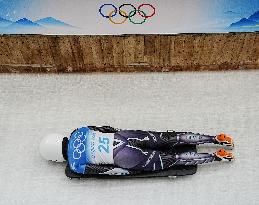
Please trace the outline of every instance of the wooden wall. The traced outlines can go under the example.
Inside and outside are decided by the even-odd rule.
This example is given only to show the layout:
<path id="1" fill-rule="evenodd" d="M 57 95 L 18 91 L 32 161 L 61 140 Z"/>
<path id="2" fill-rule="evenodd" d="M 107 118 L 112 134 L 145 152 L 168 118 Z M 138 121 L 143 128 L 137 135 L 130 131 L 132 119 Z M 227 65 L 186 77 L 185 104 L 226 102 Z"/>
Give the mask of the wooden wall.
<path id="1" fill-rule="evenodd" d="M 189 34 L 167 35 L 131 35 L 109 36 L 56 36 L 34 35 L 4 35 L 0 36 L 0 73 L 17 72 L 120 72 L 162 71 L 182 71 L 221 70 L 254 69 L 259 68 L 259 33 L 229 33 L 227 34 Z"/>

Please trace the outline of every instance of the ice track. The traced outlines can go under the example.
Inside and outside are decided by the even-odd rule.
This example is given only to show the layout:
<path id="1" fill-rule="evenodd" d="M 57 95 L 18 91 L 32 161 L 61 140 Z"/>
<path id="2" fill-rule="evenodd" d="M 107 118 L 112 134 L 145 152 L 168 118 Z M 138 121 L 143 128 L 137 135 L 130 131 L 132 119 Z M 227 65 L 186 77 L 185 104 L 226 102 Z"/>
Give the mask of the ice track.
<path id="1" fill-rule="evenodd" d="M 86 204 L 103 204 L 108 205 L 125 204 L 147 204 L 151 205 L 166 204 L 221 204 L 258 204 L 259 198 L 259 107 L 259 71 L 240 71 L 232 72 L 187 73 L 115 74 L 57 75 L 0 75 L 0 204 Z M 47 162 L 42 159 L 38 152 L 38 145 L 42 136 L 54 132 L 63 133 L 68 136 L 73 129 L 86 124 L 91 125 L 109 125 L 121 128 L 165 130 L 170 129 L 212 134 L 224 132 L 233 136 L 235 140 L 235 150 L 236 160 L 232 163 L 215 163 L 211 165 L 200 167 L 196 175 L 181 178 L 169 179 L 99 180 L 69 180 L 64 174 L 65 165 Z M 209 147 L 208 151 L 214 151 L 216 147 Z M 204 146 L 199 150 L 205 151 Z"/>

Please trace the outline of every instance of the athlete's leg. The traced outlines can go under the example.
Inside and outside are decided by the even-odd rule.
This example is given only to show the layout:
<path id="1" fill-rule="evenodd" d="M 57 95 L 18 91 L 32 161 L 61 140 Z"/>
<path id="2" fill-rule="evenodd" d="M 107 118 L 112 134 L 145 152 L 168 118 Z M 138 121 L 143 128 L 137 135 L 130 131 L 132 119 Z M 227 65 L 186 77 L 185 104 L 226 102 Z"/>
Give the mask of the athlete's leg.
<path id="1" fill-rule="evenodd" d="M 178 145 L 179 144 L 193 144 L 197 145 L 201 144 L 210 143 L 223 145 L 231 147 L 235 146 L 234 145 L 232 137 L 229 136 L 224 134 L 220 134 L 215 136 L 200 134 L 197 133 L 197 134 L 189 132 L 183 133 L 185 132 L 178 132 L 176 135 Z"/>
<path id="2" fill-rule="evenodd" d="M 160 154 L 163 164 L 164 168 L 168 168 L 175 165 L 194 165 L 208 163 L 215 161 L 222 161 L 222 160 L 226 161 L 230 161 L 234 159 L 234 157 L 232 153 L 228 152 L 223 149 L 221 149 L 214 153 L 205 153 L 189 152 L 185 152 L 178 154 L 173 154 L 162 152 Z"/>
<path id="3" fill-rule="evenodd" d="M 114 164 L 117 166 L 125 169 L 141 171 L 155 171 L 169 168 L 176 165 L 190 165 L 201 164 L 215 161 L 228 160 L 232 160 L 234 155 L 222 149 L 214 153 L 208 153 L 186 152 L 178 154 L 176 153 L 165 152 L 154 150 L 143 150 L 139 148 L 134 147 L 126 143 L 125 146 L 117 147 L 118 151 L 114 154 Z"/>
<path id="4" fill-rule="evenodd" d="M 139 147 L 144 147 L 154 149 L 164 147 L 171 147 L 178 144 L 192 144 L 196 145 L 200 144 L 209 143 L 224 145 L 233 147 L 234 146 L 233 141 L 231 137 L 224 134 L 217 135 L 215 136 L 200 134 L 196 134 L 189 132 L 176 132 L 172 131 L 164 132 L 144 131 L 140 130 L 123 130 L 116 133 L 124 138 L 132 144 Z"/>

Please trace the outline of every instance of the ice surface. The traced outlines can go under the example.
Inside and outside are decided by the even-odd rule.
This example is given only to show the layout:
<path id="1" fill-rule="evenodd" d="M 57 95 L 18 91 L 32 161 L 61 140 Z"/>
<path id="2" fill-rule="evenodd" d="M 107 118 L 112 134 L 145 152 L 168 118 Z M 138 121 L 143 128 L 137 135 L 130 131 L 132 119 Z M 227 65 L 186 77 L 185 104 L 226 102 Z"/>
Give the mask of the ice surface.
<path id="1" fill-rule="evenodd" d="M 259 70 L 242 72 L 231 72 L 148 74 L 98 74 L 76 75 L 0 75 L 0 204 L 80 204 L 135 204 L 221 204 L 258 204 L 259 196 L 259 139 Z M 68 136 L 73 129 L 87 124 L 92 125 L 109 125 L 121 128 L 162 130 L 171 129 L 212 134 L 223 132 L 234 136 L 236 161 L 232 163 L 215 163 L 211 165 L 199 167 L 197 175 L 173 179 L 95 180 L 69 180 L 64 174 L 65 165 L 47 162 L 42 159 L 38 152 L 38 145 L 42 137 L 47 134 L 57 132 Z M 214 151 L 216 147 L 209 147 L 208 151 Z M 205 151 L 204 147 L 200 150 Z"/>

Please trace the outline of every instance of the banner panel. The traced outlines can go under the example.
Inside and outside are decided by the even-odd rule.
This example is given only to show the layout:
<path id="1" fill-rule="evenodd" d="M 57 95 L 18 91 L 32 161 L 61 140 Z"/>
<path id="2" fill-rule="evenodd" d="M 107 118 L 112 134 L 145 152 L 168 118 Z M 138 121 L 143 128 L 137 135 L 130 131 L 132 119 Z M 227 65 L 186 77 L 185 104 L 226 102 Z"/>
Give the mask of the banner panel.
<path id="1" fill-rule="evenodd" d="M 119 34 L 165 34 L 188 33 L 218 33 L 259 31 L 259 0 L 158 0 L 137 1 L 129 0 L 126 1 L 110 0 L 16 0 L 0 0 L 0 34 L 7 34 L 82 34 L 89 35 L 96 34 L 100 35 Z"/>

